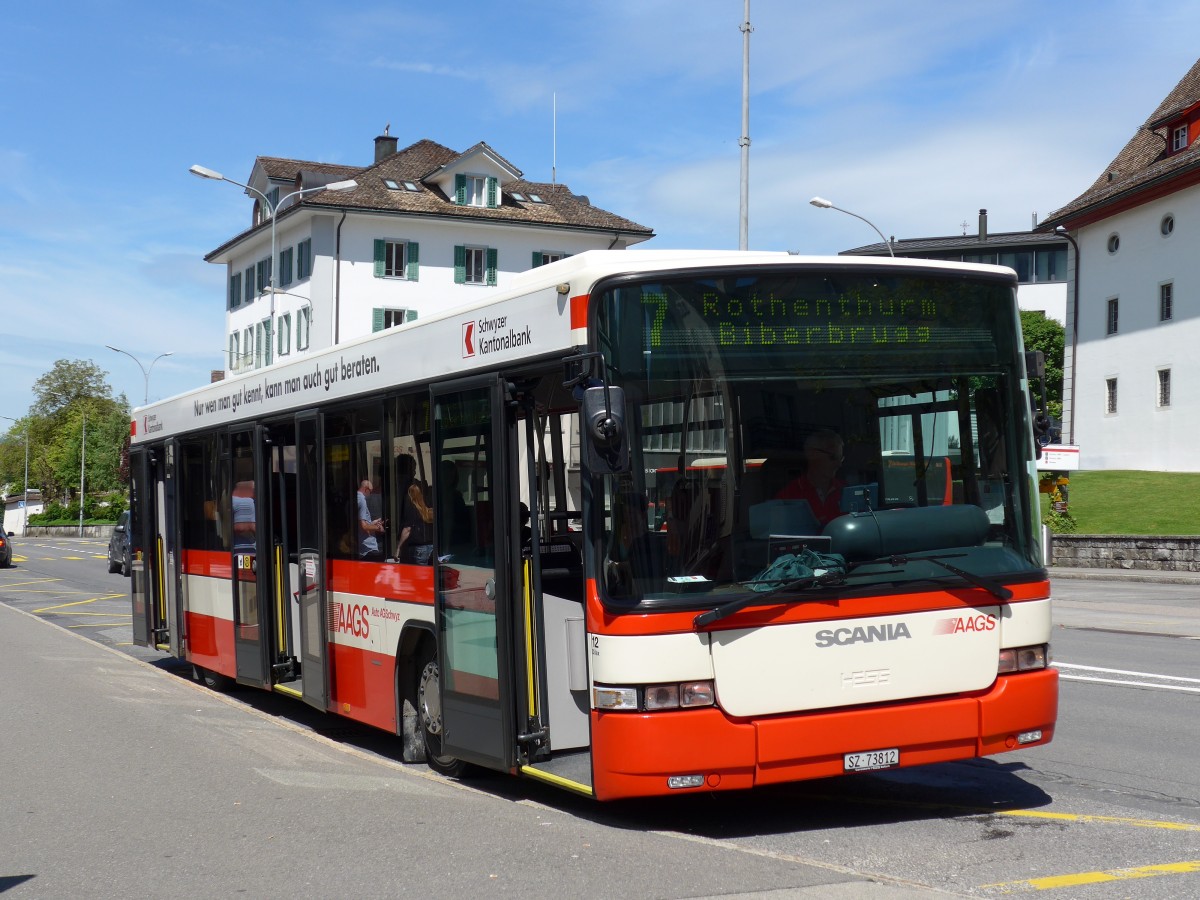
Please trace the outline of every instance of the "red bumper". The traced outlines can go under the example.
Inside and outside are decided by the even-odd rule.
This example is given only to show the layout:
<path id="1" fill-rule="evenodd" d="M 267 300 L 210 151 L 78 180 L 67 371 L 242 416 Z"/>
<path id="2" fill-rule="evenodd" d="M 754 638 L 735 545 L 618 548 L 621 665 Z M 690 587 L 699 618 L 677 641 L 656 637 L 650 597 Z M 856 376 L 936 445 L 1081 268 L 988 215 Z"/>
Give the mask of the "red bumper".
<path id="1" fill-rule="evenodd" d="M 716 708 L 651 714 L 592 713 L 594 788 L 598 800 L 678 793 L 666 785 L 671 775 L 701 775 L 705 785 L 691 790 L 732 789 L 842 775 L 844 753 L 899 747 L 902 767 L 973 758 L 1046 743 L 1052 739 L 1057 713 L 1058 671 L 1053 669 L 1000 677 L 988 692 L 968 697 L 919 701 L 876 707 L 735 721 Z M 1018 746 L 1018 733 L 1041 730 L 1041 739 Z"/>

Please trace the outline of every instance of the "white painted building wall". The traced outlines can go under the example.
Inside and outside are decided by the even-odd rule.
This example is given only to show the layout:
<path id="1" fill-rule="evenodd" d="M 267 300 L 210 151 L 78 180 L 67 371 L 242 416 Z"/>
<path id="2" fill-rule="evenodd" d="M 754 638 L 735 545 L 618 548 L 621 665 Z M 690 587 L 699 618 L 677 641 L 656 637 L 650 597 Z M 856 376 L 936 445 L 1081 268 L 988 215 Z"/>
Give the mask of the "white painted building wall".
<path id="1" fill-rule="evenodd" d="M 372 332 L 374 308 L 414 309 L 419 317 L 474 301 L 481 291 L 505 290 L 514 275 L 531 269 L 533 251 L 572 255 L 593 249 L 608 249 L 613 243 L 613 234 L 529 226 L 511 223 L 481 224 L 472 221 L 350 213 L 343 222 L 340 215 L 295 214 L 283 220 L 276 234 L 275 260 L 282 251 L 312 237 L 313 269 L 311 277 L 280 287 L 274 299 L 275 335 L 282 326 L 279 320 L 291 316 L 290 358 L 301 352 L 323 349 Z M 419 280 L 374 276 L 374 240 L 415 241 L 419 247 Z M 454 249 L 457 244 L 497 249 L 497 284 L 493 286 L 454 283 Z M 273 315 L 269 293 L 227 312 L 227 334 L 255 331 Z M 251 267 L 272 253 L 270 233 L 265 231 L 231 260 L 226 273 L 227 291 L 230 276 Z M 311 339 L 303 351 L 296 348 L 299 319 L 311 304 Z M 277 336 L 273 341 L 273 363 L 280 360 Z M 622 239 L 612 248 L 625 249 L 628 240 Z M 334 259 L 340 242 L 340 270 Z M 335 310 L 341 325 L 335 329 Z"/>
<path id="2" fill-rule="evenodd" d="M 1075 442 L 1080 445 L 1081 468 L 1200 472 L 1200 349 L 1200 196 L 1200 186 L 1184 189 L 1080 229 L 1075 235 L 1081 249 L 1080 315 L 1075 393 Z M 1164 323 L 1159 317 L 1159 288 L 1163 282 L 1172 282 L 1173 317 Z M 1158 406 L 1159 369 L 1171 370 L 1170 406 Z M 1119 299 L 1117 333 L 1107 334 L 1107 300 Z M 1117 378 L 1117 411 L 1106 412 L 1106 380 Z M 1167 215 L 1174 217 L 1173 232 L 1165 237 L 1160 226 Z M 1119 236 L 1119 249 L 1110 254 L 1107 241 L 1114 234 Z"/>
<path id="3" fill-rule="evenodd" d="M 1039 311 L 1062 324 L 1066 323 L 1067 305 L 1067 286 L 1065 282 L 1020 284 L 1018 288 L 1018 305 L 1022 311 Z"/>

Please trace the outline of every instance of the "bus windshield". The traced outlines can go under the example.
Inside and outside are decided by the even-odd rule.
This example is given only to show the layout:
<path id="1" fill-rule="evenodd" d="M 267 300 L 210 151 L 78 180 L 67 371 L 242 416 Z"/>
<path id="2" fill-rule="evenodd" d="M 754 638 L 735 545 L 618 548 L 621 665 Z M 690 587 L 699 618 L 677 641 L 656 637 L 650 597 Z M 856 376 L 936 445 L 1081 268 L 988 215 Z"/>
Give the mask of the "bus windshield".
<path id="1" fill-rule="evenodd" d="M 730 271 L 607 282 L 593 292 L 599 346 L 610 383 L 623 388 L 631 459 L 630 472 L 594 477 L 590 515 L 605 602 L 618 606 L 661 606 L 722 599 L 761 586 L 791 558 L 857 568 L 854 588 L 870 582 L 871 589 L 913 590 L 914 582 L 955 582 L 953 573 L 921 557 L 936 556 L 973 575 L 1031 580 L 1042 572 L 1029 404 L 1013 282 L 999 275 L 917 268 L 793 266 L 786 271 Z M 888 559 L 871 578 L 870 560 Z"/>

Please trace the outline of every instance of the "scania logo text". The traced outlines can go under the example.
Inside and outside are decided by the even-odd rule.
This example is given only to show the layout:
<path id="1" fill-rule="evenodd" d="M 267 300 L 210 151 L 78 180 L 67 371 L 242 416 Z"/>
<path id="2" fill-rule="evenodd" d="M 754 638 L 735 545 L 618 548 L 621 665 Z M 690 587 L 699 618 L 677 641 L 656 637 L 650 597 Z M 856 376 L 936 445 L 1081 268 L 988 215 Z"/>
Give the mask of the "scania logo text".
<path id="1" fill-rule="evenodd" d="M 911 639 L 912 635 L 905 623 L 890 623 L 892 624 L 824 629 L 816 633 L 815 645 L 819 648 L 826 648 L 832 646 L 843 646 L 861 643 L 868 643 L 906 639 Z"/>

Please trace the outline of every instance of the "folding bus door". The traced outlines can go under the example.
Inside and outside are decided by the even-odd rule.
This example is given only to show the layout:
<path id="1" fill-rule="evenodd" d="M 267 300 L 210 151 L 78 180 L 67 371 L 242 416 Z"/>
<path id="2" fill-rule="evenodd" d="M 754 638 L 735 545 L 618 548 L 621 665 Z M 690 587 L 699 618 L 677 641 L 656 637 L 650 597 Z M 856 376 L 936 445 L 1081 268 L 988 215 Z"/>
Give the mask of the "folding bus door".
<path id="1" fill-rule="evenodd" d="M 432 389 L 434 469 L 433 476 L 436 584 L 435 616 L 437 629 L 442 723 L 442 750 L 445 755 L 494 769 L 509 770 L 514 763 L 513 646 L 512 583 L 507 524 L 510 487 L 503 382 L 495 375 L 452 382 Z"/>
<path id="2" fill-rule="evenodd" d="M 153 648 L 166 637 L 166 619 L 161 578 L 162 570 L 159 553 L 162 545 L 157 498 L 156 475 L 161 449 L 144 446 L 130 450 L 130 544 L 131 566 L 132 633 L 134 644 Z"/>
<path id="3" fill-rule="evenodd" d="M 237 682 L 260 687 L 270 687 L 269 650 L 271 639 L 270 600 L 272 543 L 264 512 L 269 501 L 269 482 L 264 476 L 263 456 L 255 428 L 236 430 L 231 433 L 232 496 L 233 612 Z"/>
<path id="4" fill-rule="evenodd" d="M 321 536 L 322 484 L 321 461 L 324 457 L 319 441 L 318 421 L 314 413 L 296 418 L 296 546 L 298 563 L 299 643 L 303 700 L 316 708 L 324 710 L 328 709 L 329 691 L 327 655 L 327 603 L 325 591 L 323 543 Z"/>

